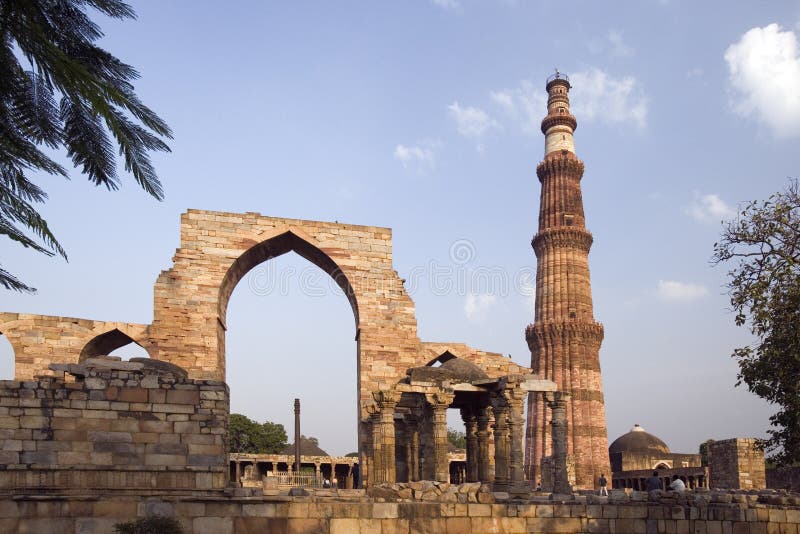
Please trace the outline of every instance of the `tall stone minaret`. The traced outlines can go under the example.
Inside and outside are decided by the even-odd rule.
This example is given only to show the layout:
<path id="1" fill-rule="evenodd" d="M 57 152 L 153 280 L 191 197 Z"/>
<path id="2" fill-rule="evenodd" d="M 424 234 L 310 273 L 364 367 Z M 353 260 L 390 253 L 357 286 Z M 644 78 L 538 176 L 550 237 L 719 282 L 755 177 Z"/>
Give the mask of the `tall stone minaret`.
<path id="1" fill-rule="evenodd" d="M 601 473 L 610 478 L 607 432 L 599 359 L 599 351 L 604 332 L 602 325 L 594 320 L 588 257 L 593 238 L 586 228 L 581 190 L 581 180 L 585 164 L 575 156 L 573 133 L 578 123 L 570 112 L 568 94 L 571 86 L 566 76 L 557 72 L 547 80 L 547 115 L 540 125 L 545 137 L 545 157 L 536 169 L 541 187 L 538 233 L 534 237 L 532 243 L 537 259 L 535 314 L 534 323 L 526 327 L 526 339 L 531 351 L 532 369 L 543 377 L 555 381 L 560 390 L 571 394 L 567 407 L 568 434 L 567 441 L 568 464 L 574 461 L 575 487 L 580 488 L 594 488 Z M 531 394 L 529 400 L 525 452 L 525 462 L 528 478 L 537 481 L 541 479 L 541 459 L 551 454 L 550 411 L 542 394 Z"/>

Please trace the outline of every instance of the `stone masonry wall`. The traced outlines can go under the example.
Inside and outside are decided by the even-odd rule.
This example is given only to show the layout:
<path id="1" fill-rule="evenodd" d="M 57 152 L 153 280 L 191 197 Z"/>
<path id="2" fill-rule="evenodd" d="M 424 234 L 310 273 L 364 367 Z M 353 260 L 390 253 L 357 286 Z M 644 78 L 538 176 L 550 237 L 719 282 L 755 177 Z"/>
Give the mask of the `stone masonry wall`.
<path id="1" fill-rule="evenodd" d="M 375 502 L 362 497 L 275 497 L 191 496 L 152 498 L 129 496 L 108 498 L 90 497 L 55 498 L 39 495 L 0 496 L 0 531 L 45 534 L 98 534 L 112 532 L 115 523 L 155 514 L 177 517 L 187 534 L 240 534 L 268 532 L 272 534 L 488 534 L 496 533 L 517 534 L 581 533 L 620 534 L 798 534 L 800 530 L 800 501 L 794 496 L 794 504 L 786 504 L 790 498 L 776 496 L 776 505 L 758 495 L 704 494 L 691 499 L 664 498 L 660 500 L 616 503 L 582 497 L 567 502 L 549 502 L 544 498 L 538 502 L 523 504 L 496 504 L 421 502 Z"/>
<path id="2" fill-rule="evenodd" d="M 222 489 L 227 483 L 227 459 L 225 441 L 228 410 L 228 389 L 223 382 L 186 379 L 133 362 L 118 362 L 113 364 L 126 370 L 74 365 L 84 376 L 63 376 L 41 377 L 35 381 L 1 381 L 0 387 L 0 491 L 36 488 L 40 491 L 93 491 L 97 495 L 111 491 L 161 492 Z"/>
<path id="3" fill-rule="evenodd" d="M 764 454 L 762 450 L 757 447 L 757 440 L 750 438 L 736 438 L 732 439 L 708 442 L 708 461 L 711 473 L 710 488 L 755 489 L 766 488 L 766 480 Z"/>

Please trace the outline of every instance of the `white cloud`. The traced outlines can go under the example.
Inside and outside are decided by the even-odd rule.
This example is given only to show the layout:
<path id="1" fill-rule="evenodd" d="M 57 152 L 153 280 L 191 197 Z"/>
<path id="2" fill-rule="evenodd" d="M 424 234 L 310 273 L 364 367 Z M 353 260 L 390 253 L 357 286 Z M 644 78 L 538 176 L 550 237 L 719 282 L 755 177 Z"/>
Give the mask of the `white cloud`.
<path id="1" fill-rule="evenodd" d="M 547 97 L 544 89 L 537 89 L 532 82 L 523 79 L 517 88 L 490 92 L 490 99 L 510 116 L 517 120 L 521 125 L 522 130 L 528 134 L 535 135 L 539 133 L 539 123 L 546 113 L 547 105 Z"/>
<path id="2" fill-rule="evenodd" d="M 691 204 L 685 208 L 685 212 L 693 218 L 701 222 L 708 223 L 716 223 L 733 217 L 737 212 L 729 206 L 716 194 L 702 194 L 695 192 L 693 200 Z"/>
<path id="3" fill-rule="evenodd" d="M 448 106 L 449 115 L 455 121 L 458 131 L 462 136 L 472 138 L 479 138 L 489 130 L 494 128 L 498 128 L 499 124 L 484 111 L 475 107 L 461 107 L 457 101 Z"/>
<path id="4" fill-rule="evenodd" d="M 461 6 L 457 0 L 432 0 L 435 5 L 439 7 L 444 9 L 455 10 L 460 10 Z"/>
<path id="5" fill-rule="evenodd" d="M 662 299 L 668 301 L 682 301 L 684 302 L 696 300 L 707 295 L 708 291 L 705 287 L 701 285 L 670 280 L 658 280 L 657 295 Z"/>
<path id="6" fill-rule="evenodd" d="M 465 314 L 468 320 L 473 321 L 479 321 L 485 319 L 489 310 L 496 303 L 496 299 L 495 295 L 482 293 L 478 294 L 469 293 L 466 297 L 464 307 Z"/>
<path id="7" fill-rule="evenodd" d="M 436 161 L 434 149 L 435 147 L 431 144 L 420 146 L 416 145 L 412 146 L 407 146 L 399 143 L 395 148 L 393 155 L 406 169 L 410 166 L 416 166 L 419 171 L 434 168 Z"/>
<path id="8" fill-rule="evenodd" d="M 630 123 L 641 129 L 646 125 L 648 100 L 639 81 L 633 76 L 614 77 L 597 68 L 572 73 L 569 78 L 573 88 L 570 92 L 571 110 L 579 120 L 596 121 L 613 124 L 618 123 Z M 547 99 L 543 83 L 536 84 L 524 79 L 516 88 L 490 92 L 491 100 L 507 113 L 518 120 L 526 133 L 538 135 L 540 121 L 545 116 Z"/>
<path id="9" fill-rule="evenodd" d="M 610 50 L 610 55 L 621 58 L 633 56 L 633 49 L 626 44 L 625 43 L 621 32 L 614 30 L 610 30 L 608 33 L 607 38 L 609 42 Z"/>
<path id="10" fill-rule="evenodd" d="M 777 137 L 790 137 L 800 135 L 800 52 L 796 34 L 792 31 L 784 31 L 776 24 L 771 24 L 762 28 L 758 27 L 751 29 L 744 34 L 738 42 L 728 47 L 724 55 L 729 71 L 729 82 L 732 94 L 731 105 L 734 111 L 742 116 L 756 119 L 766 124 Z"/>
<path id="11" fill-rule="evenodd" d="M 648 100 L 639 81 L 633 76 L 614 77 L 598 68 L 592 68 L 585 71 L 580 71 L 570 75 L 570 82 L 573 87 L 571 91 L 572 111 L 579 119 L 590 120 L 599 120 L 606 123 L 631 123 L 640 128 L 646 125 L 648 105 Z"/>

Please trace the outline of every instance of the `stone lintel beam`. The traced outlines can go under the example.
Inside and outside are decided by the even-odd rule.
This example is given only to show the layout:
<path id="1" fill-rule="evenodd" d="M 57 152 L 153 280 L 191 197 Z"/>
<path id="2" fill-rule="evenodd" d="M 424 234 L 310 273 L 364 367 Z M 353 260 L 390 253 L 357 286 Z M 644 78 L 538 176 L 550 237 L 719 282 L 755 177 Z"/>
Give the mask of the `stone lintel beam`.
<path id="1" fill-rule="evenodd" d="M 471 392 L 484 392 L 485 388 L 473 385 L 474 384 L 464 382 L 466 383 L 462 383 L 452 384 L 451 387 L 454 391 Z"/>
<path id="2" fill-rule="evenodd" d="M 521 389 L 527 392 L 553 392 L 557 391 L 558 387 L 556 383 L 550 380 L 535 378 L 529 378 L 519 384 Z"/>

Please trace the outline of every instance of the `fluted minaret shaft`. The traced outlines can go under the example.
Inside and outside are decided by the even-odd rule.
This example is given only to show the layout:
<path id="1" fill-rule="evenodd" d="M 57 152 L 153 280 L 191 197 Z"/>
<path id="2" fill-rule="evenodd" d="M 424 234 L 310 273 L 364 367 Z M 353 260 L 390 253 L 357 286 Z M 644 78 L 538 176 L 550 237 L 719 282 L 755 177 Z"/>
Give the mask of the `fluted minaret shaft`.
<path id="1" fill-rule="evenodd" d="M 578 123 L 569 110 L 569 80 L 558 74 L 547 82 L 548 112 L 541 125 L 545 140 L 545 157 L 536 169 L 541 186 L 539 226 L 532 243 L 537 259 L 536 299 L 534 321 L 526 330 L 526 337 L 531 353 L 533 370 L 545 378 L 555 381 L 560 389 L 571 394 L 567 409 L 568 430 L 567 452 L 574 465 L 575 486 L 579 488 L 594 488 L 601 473 L 609 474 L 608 444 L 599 360 L 599 350 L 603 337 L 603 326 L 594 320 L 588 259 L 593 237 L 586 229 L 580 184 L 585 166 L 576 156 L 573 135 Z M 529 399 L 526 439 L 526 468 L 529 479 L 541 480 L 541 459 L 552 454 L 549 409 L 541 394 L 532 394 Z"/>

